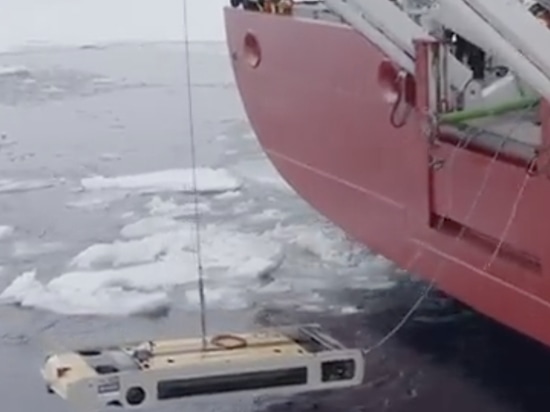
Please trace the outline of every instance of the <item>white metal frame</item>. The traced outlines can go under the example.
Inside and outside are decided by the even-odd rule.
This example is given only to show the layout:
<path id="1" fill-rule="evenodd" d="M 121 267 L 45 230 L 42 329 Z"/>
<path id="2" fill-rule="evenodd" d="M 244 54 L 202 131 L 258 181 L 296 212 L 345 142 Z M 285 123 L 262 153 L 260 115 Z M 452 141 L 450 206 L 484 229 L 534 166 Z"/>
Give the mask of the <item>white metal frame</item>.
<path id="1" fill-rule="evenodd" d="M 99 374 L 94 367 L 94 356 L 83 356 L 77 351 L 51 355 L 46 360 L 41 372 L 48 389 L 83 411 L 99 411 L 110 405 L 133 409 L 149 407 L 170 401 L 158 399 L 157 385 L 162 381 L 240 375 L 252 372 L 275 371 L 287 368 L 305 368 L 307 372 L 305 384 L 240 390 L 218 394 L 214 393 L 183 397 L 179 400 L 210 400 L 219 395 L 224 397 L 263 396 L 290 395 L 305 392 L 344 388 L 359 385 L 363 382 L 364 367 L 362 350 L 347 348 L 324 332 L 316 325 L 274 329 L 253 333 L 232 335 L 252 342 L 247 347 L 228 349 L 211 347 L 205 352 L 201 351 L 200 339 L 188 339 L 155 341 L 93 349 L 97 352 L 95 366 L 105 363 L 105 359 L 110 359 L 111 366 L 116 366 L 117 372 Z M 322 365 L 327 361 L 352 361 L 355 366 L 351 375 L 346 379 L 323 382 L 321 378 Z M 133 405 L 125 398 L 130 388 L 141 388 L 146 395 L 141 403 Z M 306 344 L 297 344 L 295 338 L 298 334 L 317 343 L 317 350 L 310 350 Z"/>

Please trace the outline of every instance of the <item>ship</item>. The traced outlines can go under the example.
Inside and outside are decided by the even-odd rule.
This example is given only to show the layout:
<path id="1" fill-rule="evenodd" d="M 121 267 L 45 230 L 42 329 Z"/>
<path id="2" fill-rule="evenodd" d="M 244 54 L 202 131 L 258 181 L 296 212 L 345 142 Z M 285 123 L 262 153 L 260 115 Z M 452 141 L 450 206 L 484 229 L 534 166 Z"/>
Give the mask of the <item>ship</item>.
<path id="1" fill-rule="evenodd" d="M 308 204 L 358 242 L 475 310 L 544 344 L 550 346 L 550 264 L 550 152 L 550 54 L 544 44 L 550 44 L 548 3 L 516 0 L 435 0 L 431 1 L 351 0 L 296 1 L 278 0 L 233 0 L 224 9 L 227 43 L 238 90 L 251 126 L 266 154 L 279 173 Z"/>

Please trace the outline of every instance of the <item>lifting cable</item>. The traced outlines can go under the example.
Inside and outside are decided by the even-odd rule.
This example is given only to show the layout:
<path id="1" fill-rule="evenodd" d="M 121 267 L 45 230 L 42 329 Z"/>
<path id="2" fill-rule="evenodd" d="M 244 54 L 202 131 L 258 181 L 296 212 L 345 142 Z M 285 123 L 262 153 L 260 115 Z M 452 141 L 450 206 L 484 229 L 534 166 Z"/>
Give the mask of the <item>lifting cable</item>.
<path id="1" fill-rule="evenodd" d="M 207 304 L 205 294 L 204 269 L 202 251 L 201 218 L 197 172 L 197 160 L 194 119 L 191 67 L 190 60 L 190 40 L 188 26 L 188 7 L 187 0 L 183 0 L 185 57 L 185 66 L 187 89 L 188 121 L 188 129 L 190 145 L 191 169 L 192 174 L 193 212 L 193 217 L 195 229 L 195 235 L 194 240 L 196 252 L 196 260 L 198 291 L 200 304 L 201 348 L 204 353 L 209 350 L 222 349 L 230 350 L 233 349 L 240 349 L 248 346 L 247 340 L 240 336 L 231 334 L 225 334 L 214 336 L 209 342 L 207 330 Z"/>
<path id="2" fill-rule="evenodd" d="M 195 132 L 194 121 L 193 100 L 191 78 L 190 51 L 190 43 L 188 27 L 188 13 L 187 0 L 183 0 L 184 28 L 185 58 L 185 62 L 187 89 L 188 121 L 188 128 L 190 147 L 192 182 L 192 188 L 194 208 L 193 218 L 195 225 L 195 239 L 194 237 L 196 252 L 197 274 L 198 289 L 200 305 L 200 321 L 202 350 L 205 352 L 208 346 L 207 336 L 205 286 L 204 283 L 204 272 L 202 259 L 201 216 L 199 206 L 199 194 L 197 178 L 197 170 Z"/>

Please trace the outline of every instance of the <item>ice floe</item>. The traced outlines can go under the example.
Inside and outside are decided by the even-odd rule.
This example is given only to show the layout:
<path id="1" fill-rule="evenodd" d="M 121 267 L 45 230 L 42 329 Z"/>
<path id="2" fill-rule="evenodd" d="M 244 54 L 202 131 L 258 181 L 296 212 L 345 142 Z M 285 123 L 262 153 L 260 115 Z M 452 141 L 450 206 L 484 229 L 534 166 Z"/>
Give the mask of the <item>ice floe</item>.
<path id="1" fill-rule="evenodd" d="M 87 190 L 98 190 L 117 189 L 137 191 L 141 193 L 148 193 L 152 194 L 160 192 L 193 192 L 192 177 L 192 169 L 173 169 L 148 173 L 128 175 L 113 177 L 97 176 L 83 179 L 81 182 L 83 188 Z M 197 191 L 203 193 L 216 193 L 235 190 L 241 187 L 241 182 L 224 169 L 196 168 L 197 186 Z"/>

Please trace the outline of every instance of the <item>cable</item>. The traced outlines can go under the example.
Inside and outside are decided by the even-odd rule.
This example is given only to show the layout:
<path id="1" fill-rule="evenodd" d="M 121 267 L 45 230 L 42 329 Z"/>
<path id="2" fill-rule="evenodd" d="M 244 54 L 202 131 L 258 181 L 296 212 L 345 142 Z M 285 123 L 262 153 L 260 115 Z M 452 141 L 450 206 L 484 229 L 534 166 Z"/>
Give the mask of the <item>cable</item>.
<path id="1" fill-rule="evenodd" d="M 200 302 L 200 319 L 202 347 L 203 351 L 207 349 L 208 344 L 207 339 L 206 314 L 206 305 L 204 279 L 204 273 L 202 261 L 202 253 L 201 224 L 199 204 L 199 198 L 197 178 L 196 151 L 194 122 L 193 101 L 191 79 L 190 52 L 188 25 L 188 15 L 187 0 L 183 0 L 185 50 L 188 114 L 189 136 L 191 149 L 192 185 L 192 189 L 194 200 L 194 214 L 193 214 L 195 225 L 195 242 L 197 263 L 198 290 Z"/>
<path id="2" fill-rule="evenodd" d="M 362 351 L 365 356 L 382 346 L 400 331 L 410 319 L 436 285 L 437 281 L 446 262 L 445 260 L 441 259 L 436 270 L 434 275 L 426 287 L 423 292 L 401 319 L 390 331 L 374 344 Z M 456 237 L 454 238 L 454 242 L 458 242 L 466 232 L 467 224 L 476 208 L 489 180 L 488 178 L 493 167 L 506 143 L 510 140 L 510 136 L 518 125 L 515 125 L 510 131 L 506 137 L 502 139 L 489 164 L 483 178 L 481 186 L 476 195 L 465 218 L 465 221 Z M 516 215 L 517 209 L 532 172 L 536 164 L 536 155 L 530 161 L 524 178 L 513 203 L 511 212 L 505 226 L 495 250 L 491 256 L 489 261 L 484 267 L 484 271 L 490 266 L 498 254 L 504 242 L 506 236 Z M 463 139 L 467 143 L 461 147 L 460 142 L 454 147 L 449 158 L 448 166 L 453 162 L 459 148 L 464 147 L 472 140 L 475 135 L 473 133 L 469 139 Z M 416 262 L 424 253 L 426 249 L 420 249 L 406 266 L 405 271 L 409 271 Z M 435 229 L 439 230 L 448 216 L 445 215 L 440 217 Z"/>

